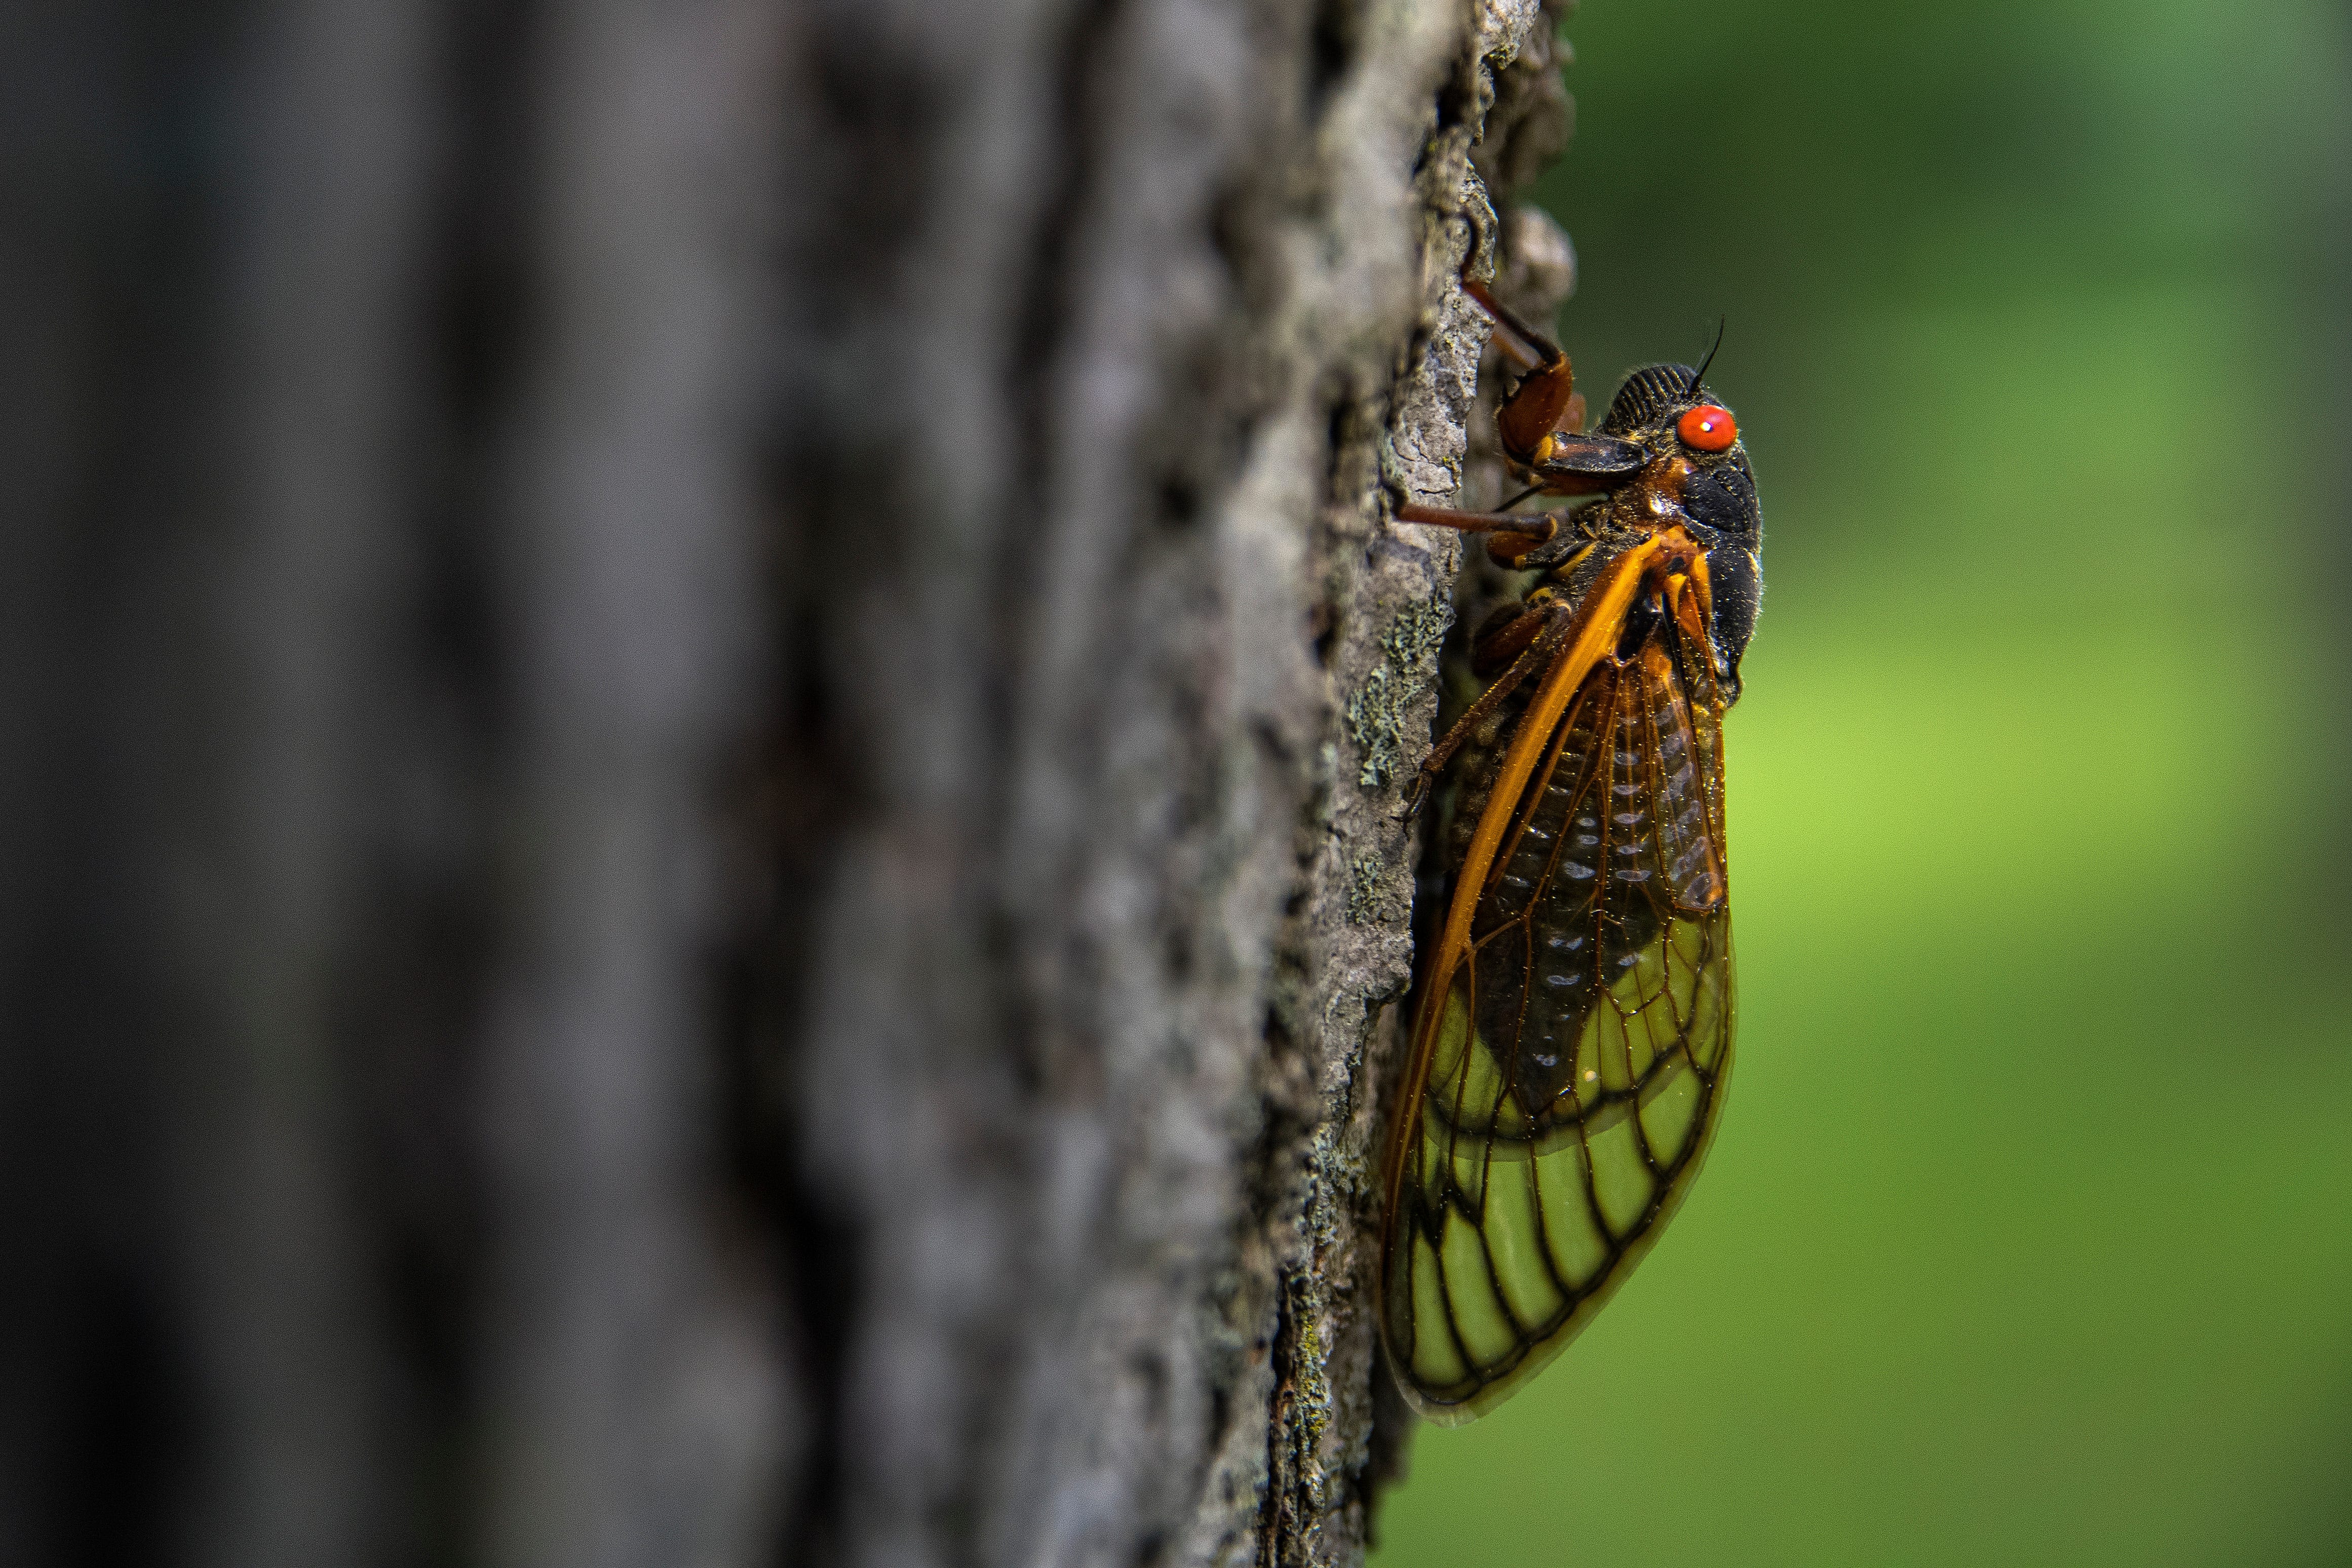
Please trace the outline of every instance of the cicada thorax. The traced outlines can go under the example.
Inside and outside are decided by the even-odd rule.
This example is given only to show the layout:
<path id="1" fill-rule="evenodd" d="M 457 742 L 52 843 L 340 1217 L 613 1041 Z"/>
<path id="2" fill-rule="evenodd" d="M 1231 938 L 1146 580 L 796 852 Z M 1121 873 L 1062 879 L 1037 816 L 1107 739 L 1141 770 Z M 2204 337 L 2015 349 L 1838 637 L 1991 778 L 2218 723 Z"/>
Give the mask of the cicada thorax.
<path id="1" fill-rule="evenodd" d="M 1605 436 L 1630 441 L 1653 455 L 1638 476 L 1595 505 L 1596 531 L 1631 538 L 1668 520 L 1685 527 L 1706 557 L 1711 602 L 1709 639 L 1725 704 L 1736 703 L 1739 691 L 1738 666 L 1761 608 L 1761 510 L 1748 455 L 1729 414 L 1708 392 L 1697 371 L 1677 363 L 1642 367 L 1626 376 L 1600 428 Z M 1685 439 L 1684 426 L 1708 413 L 1719 414 L 1729 439 L 1719 450 L 1694 445 Z"/>

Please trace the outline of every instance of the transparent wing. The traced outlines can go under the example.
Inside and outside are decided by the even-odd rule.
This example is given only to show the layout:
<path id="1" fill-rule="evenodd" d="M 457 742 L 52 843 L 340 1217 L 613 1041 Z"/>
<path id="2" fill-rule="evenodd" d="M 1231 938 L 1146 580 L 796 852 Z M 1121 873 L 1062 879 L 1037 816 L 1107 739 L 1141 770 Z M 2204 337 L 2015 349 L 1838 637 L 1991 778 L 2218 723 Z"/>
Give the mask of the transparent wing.
<path id="1" fill-rule="evenodd" d="M 1456 886 L 1454 899 L 1475 898 L 1467 943 L 1440 952 L 1424 980 L 1413 1040 L 1420 1094 L 1394 1151 L 1385 1249 L 1383 1327 L 1392 1361 L 1422 1413 L 1442 1423 L 1466 1421 L 1498 1403 L 1568 1343 L 1630 1272 L 1685 1194 L 1714 1133 L 1730 1063 L 1735 1009 L 1723 832 L 1720 699 L 1708 659 L 1671 621 L 1654 615 L 1630 652 L 1594 664 L 1517 799 L 1488 798 L 1481 813 L 1507 812 L 1510 824 L 1481 886 Z"/>

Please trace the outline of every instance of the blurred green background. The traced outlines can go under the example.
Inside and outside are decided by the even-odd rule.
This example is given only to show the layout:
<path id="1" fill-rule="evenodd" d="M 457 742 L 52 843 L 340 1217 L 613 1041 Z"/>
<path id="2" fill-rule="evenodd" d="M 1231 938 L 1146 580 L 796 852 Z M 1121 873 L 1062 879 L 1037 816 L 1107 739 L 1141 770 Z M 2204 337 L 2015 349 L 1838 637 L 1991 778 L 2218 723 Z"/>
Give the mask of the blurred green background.
<path id="1" fill-rule="evenodd" d="M 1583 279 L 1560 324 L 1596 402 L 1634 362 L 1694 357 L 1723 312 L 1729 330 L 1709 382 L 1738 409 L 1765 497 L 1768 599 L 1727 741 L 1742 1017 L 1737 1085 L 1708 1168 L 1671 1233 L 1595 1326 L 1526 1392 L 1466 1430 L 1423 1429 L 1379 1520 L 1380 1564 L 2352 1563 L 2352 1018 L 2347 1018 L 2347 263 L 2352 246 L 2352 30 L 2337 5 L 2019 0 L 1971 6 L 1590 0 L 1570 27 L 1578 136 L 1542 192 L 1577 240 Z"/>

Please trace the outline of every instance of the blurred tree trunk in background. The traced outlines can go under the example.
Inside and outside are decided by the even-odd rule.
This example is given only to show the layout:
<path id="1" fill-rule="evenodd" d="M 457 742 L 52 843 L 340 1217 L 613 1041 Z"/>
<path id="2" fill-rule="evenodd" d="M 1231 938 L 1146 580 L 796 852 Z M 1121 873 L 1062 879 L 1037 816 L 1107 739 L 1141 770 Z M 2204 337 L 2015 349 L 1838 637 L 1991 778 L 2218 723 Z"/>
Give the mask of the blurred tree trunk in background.
<path id="1" fill-rule="evenodd" d="M 1488 172 L 1520 179 L 1559 145 L 1566 115 L 1533 0 L 1181 0 L 1059 4 L 25 0 L 0 18 L 7 237 L 0 246 L 0 361 L 10 548 L 0 629 L 1 1061 L 0 1563 L 230 1564 L 1349 1563 L 1402 1423 L 1381 1413 L 1370 1312 L 1383 1006 L 1406 980 L 1411 846 L 1398 797 L 1425 744 L 1455 545 L 1384 520 L 1391 500 L 1454 491 L 1483 326 L 1452 283 L 1471 246 L 1500 240 L 1508 287 L 1543 310 L 1568 283 L 1555 232 L 1493 219 L 1469 153 L 1501 80 Z"/>

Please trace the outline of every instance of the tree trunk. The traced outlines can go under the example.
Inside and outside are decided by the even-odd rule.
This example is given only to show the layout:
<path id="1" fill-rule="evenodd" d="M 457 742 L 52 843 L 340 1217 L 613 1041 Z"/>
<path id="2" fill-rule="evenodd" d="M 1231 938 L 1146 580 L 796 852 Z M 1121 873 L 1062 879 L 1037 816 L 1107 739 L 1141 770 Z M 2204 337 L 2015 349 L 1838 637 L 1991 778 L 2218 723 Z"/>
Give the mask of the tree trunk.
<path id="1" fill-rule="evenodd" d="M 1407 975 L 1413 838 L 1400 796 L 1425 746 L 1458 547 L 1388 514 L 1456 490 L 1485 324 L 1454 282 L 1474 248 L 1538 312 L 1567 289 L 1566 249 L 1540 219 L 1496 222 L 1471 154 L 1499 182 L 1527 178 L 1566 131 L 1535 0 L 1140 0 L 1110 5 L 330 0 L 30 0 L 0 20 L 0 99 L 12 106 L 0 365 L 14 549 L 0 640 L 6 1051 L 0 1066 L 8 1332 L 0 1347 L 0 1560 L 11 1563 L 1349 1563 L 1403 1427 L 1373 1349 L 1381 1082 Z"/>

